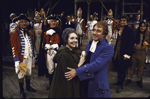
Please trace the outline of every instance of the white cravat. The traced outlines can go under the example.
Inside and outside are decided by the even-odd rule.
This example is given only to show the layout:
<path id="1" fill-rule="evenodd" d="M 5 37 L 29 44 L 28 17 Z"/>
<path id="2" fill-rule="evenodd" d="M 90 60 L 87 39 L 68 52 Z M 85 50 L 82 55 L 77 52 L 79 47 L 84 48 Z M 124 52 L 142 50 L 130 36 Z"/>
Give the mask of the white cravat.
<path id="1" fill-rule="evenodd" d="M 90 49 L 90 51 L 94 53 L 96 49 L 98 41 L 94 41 L 93 39 Z"/>

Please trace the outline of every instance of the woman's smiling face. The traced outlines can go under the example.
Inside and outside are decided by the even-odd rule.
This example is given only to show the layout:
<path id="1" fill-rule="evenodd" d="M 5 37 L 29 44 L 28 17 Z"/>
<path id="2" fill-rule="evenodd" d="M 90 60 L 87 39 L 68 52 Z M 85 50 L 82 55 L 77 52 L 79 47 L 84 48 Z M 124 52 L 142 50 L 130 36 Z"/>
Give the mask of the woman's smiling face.
<path id="1" fill-rule="evenodd" d="M 68 39 L 68 44 L 67 44 L 71 49 L 76 47 L 76 46 L 78 42 L 78 38 L 77 34 L 74 33 L 70 33 Z"/>

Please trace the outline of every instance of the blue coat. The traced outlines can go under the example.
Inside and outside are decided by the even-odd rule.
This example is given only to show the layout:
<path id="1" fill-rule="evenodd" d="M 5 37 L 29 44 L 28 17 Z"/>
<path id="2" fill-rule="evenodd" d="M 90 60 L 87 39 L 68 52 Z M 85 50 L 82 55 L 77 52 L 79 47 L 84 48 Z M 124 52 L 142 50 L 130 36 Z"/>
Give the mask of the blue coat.
<path id="1" fill-rule="evenodd" d="M 110 60 L 113 55 L 114 51 L 113 46 L 108 44 L 105 40 L 105 38 L 102 39 L 97 43 L 97 47 L 94 53 L 91 54 L 90 62 L 85 64 L 82 66 L 76 69 L 77 74 L 80 81 L 87 80 L 87 79 L 89 80 L 88 89 L 88 96 L 86 97 L 91 98 L 97 98 L 106 97 L 110 97 L 109 84 L 107 76 L 107 72 L 109 63 Z M 88 43 L 87 44 L 85 49 L 86 53 L 89 51 L 92 41 L 92 40 Z M 88 57 L 86 57 L 87 60 Z M 87 56 L 89 55 L 85 55 Z"/>

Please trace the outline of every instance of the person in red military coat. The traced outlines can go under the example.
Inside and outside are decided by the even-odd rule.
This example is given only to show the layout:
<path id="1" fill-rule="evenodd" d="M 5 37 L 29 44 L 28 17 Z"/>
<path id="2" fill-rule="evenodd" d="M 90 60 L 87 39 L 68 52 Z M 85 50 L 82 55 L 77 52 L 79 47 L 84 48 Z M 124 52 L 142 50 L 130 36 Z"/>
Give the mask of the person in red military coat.
<path id="1" fill-rule="evenodd" d="M 54 55 L 56 54 L 58 49 L 61 45 L 62 41 L 61 43 L 61 29 L 57 27 L 57 17 L 54 15 L 52 15 L 46 19 L 51 21 L 48 22 L 50 22 L 50 26 L 44 34 L 43 42 L 42 44 L 44 49 L 45 47 L 45 53 L 46 65 L 48 70 L 49 78 L 49 83 L 46 89 L 49 90 L 53 75 L 54 69 L 56 66 L 56 64 L 54 64 L 53 59 Z"/>
<path id="2" fill-rule="evenodd" d="M 27 18 L 25 14 L 21 13 L 19 16 L 14 19 L 14 21 L 18 21 L 18 26 L 15 30 L 15 32 L 11 35 L 10 39 L 12 50 L 15 66 L 15 71 L 17 75 L 18 73 L 18 78 L 20 90 L 20 96 L 21 98 L 25 98 L 26 97 L 24 91 L 23 85 L 24 77 L 26 78 L 26 89 L 27 91 L 36 92 L 36 90 L 31 87 L 30 84 L 30 78 L 32 71 L 32 67 L 36 66 L 34 64 L 33 47 L 33 32 L 28 30 L 29 19 Z M 26 70 L 23 74 L 21 67 L 21 65 L 22 63 L 27 65 L 25 65 L 26 67 L 24 68 L 22 67 L 25 71 Z"/>
<path id="3" fill-rule="evenodd" d="M 107 15 L 108 18 L 106 22 L 108 26 L 108 36 L 107 34 L 106 38 L 107 41 L 110 45 L 113 37 L 112 35 L 114 34 L 114 32 L 116 27 L 116 23 L 114 19 L 113 18 L 113 13 L 111 9 L 110 9 L 108 13 L 108 17 Z"/>
<path id="4" fill-rule="evenodd" d="M 78 35 L 78 42 L 77 46 L 79 49 L 82 44 L 83 33 L 85 33 L 85 21 L 82 17 L 82 10 L 80 6 L 77 12 L 77 20 L 76 18 L 74 22 L 75 26 L 76 32 Z"/>

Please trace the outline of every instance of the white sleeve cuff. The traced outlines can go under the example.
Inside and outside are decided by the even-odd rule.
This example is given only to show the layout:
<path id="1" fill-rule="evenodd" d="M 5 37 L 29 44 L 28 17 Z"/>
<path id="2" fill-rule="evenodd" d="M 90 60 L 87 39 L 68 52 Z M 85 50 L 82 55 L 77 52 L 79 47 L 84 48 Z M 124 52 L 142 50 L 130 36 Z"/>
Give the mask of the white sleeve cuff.
<path id="1" fill-rule="evenodd" d="M 54 48 L 58 49 L 59 48 L 58 44 L 55 44 L 51 45 L 51 48 L 56 49 Z"/>
<path id="2" fill-rule="evenodd" d="M 131 56 L 130 56 L 126 54 L 122 55 L 124 56 L 124 58 L 130 59 Z"/>
<path id="3" fill-rule="evenodd" d="M 15 67 L 18 67 L 19 66 L 19 62 L 21 61 L 15 61 Z"/>
<path id="4" fill-rule="evenodd" d="M 51 45 L 49 44 L 45 44 L 45 50 L 47 50 L 51 48 Z"/>

